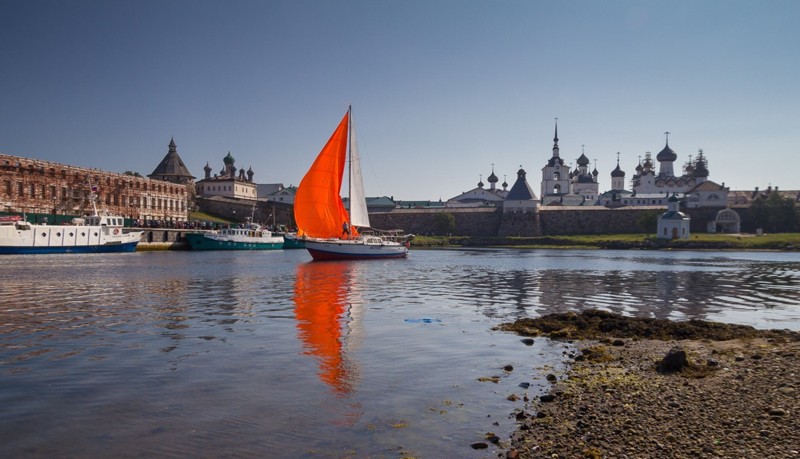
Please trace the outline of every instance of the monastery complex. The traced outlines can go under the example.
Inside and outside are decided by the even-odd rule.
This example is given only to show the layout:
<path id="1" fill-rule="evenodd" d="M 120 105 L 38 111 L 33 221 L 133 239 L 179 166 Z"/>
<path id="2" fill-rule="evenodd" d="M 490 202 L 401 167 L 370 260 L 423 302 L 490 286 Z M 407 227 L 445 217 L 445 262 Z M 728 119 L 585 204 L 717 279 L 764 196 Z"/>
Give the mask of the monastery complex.
<path id="1" fill-rule="evenodd" d="M 618 152 L 615 168 L 610 172 L 611 190 L 600 190 L 597 169 L 583 152 L 576 159 L 574 168 L 566 162 L 559 148 L 558 127 L 556 123 L 551 154 L 542 156 L 541 178 L 538 196 L 528 181 L 528 173 L 520 166 L 512 186 L 504 179 L 501 185 L 493 167 L 484 184 L 481 178 L 475 188 L 444 201 L 402 201 L 387 197 L 368 198 L 369 212 L 376 215 L 375 224 L 423 234 L 431 231 L 433 214 L 448 213 L 459 215 L 459 231 L 465 235 L 516 235 L 602 233 L 633 231 L 637 217 L 646 211 L 660 211 L 657 236 L 672 238 L 689 237 L 689 230 L 739 232 L 742 213 L 756 200 L 777 193 L 778 189 L 734 191 L 710 179 L 709 162 L 702 150 L 681 164 L 678 155 L 670 146 L 668 131 L 664 146 L 655 157 L 648 151 L 639 160 L 629 178 L 621 166 Z M 252 169 L 238 168 L 230 151 L 222 159 L 222 168 L 216 173 L 207 161 L 201 179 L 195 180 L 178 153 L 175 141 L 171 138 L 167 153 L 147 178 L 135 172 L 115 173 L 8 155 L 0 154 L 0 213 L 25 213 L 57 217 L 80 216 L 90 212 L 89 195 L 96 195 L 98 206 L 129 219 L 129 224 L 147 224 L 151 222 L 171 226 L 188 222 L 190 210 L 197 209 L 237 221 L 251 215 L 257 217 L 256 208 L 271 209 L 259 216 L 291 227 L 293 198 L 297 188 L 274 184 L 257 184 Z M 800 205 L 800 191 L 780 191 L 781 197 Z"/>

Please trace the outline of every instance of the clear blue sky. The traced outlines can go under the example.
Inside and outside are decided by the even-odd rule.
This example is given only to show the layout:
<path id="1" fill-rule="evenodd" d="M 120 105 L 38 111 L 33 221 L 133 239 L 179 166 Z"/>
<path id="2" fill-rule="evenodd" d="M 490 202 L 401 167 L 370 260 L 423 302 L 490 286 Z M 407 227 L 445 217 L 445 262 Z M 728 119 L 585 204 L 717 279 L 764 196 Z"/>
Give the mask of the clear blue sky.
<path id="1" fill-rule="evenodd" d="M 641 154 L 662 150 L 667 129 L 680 165 L 702 148 L 709 162 L 710 179 L 737 190 L 776 185 L 783 189 L 800 189 L 800 88 L 800 1 L 570 1 L 376 0 L 354 1 L 57 1 L 1 0 L 0 13 L 0 149 L 3 153 L 119 172 L 130 170 L 149 175 L 165 154 L 171 137 L 193 175 L 201 179 L 206 161 L 218 173 L 229 150 L 240 168 L 254 168 L 256 183 L 297 184 L 351 103 L 354 108 L 368 196 L 388 195 L 400 199 L 447 199 L 474 187 L 492 171 L 512 184 L 520 164 L 528 173 L 529 184 L 539 193 L 542 168 L 551 155 L 554 117 L 558 117 L 561 156 L 573 164 L 583 148 L 588 158 L 597 160 L 601 191 L 608 190 L 618 151 L 629 180 Z"/>

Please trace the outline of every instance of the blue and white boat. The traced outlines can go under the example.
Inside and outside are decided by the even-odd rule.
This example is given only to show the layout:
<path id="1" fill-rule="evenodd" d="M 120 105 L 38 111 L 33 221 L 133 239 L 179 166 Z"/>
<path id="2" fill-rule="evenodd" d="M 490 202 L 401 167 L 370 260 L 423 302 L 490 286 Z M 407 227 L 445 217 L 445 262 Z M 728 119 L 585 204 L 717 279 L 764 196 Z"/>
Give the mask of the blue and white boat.
<path id="1" fill-rule="evenodd" d="M 41 254 L 134 252 L 142 236 L 143 231 L 128 231 L 123 228 L 124 219 L 120 216 L 100 215 L 96 214 L 85 218 L 74 218 L 72 224 L 60 225 L 36 224 L 28 222 L 19 216 L 0 217 L 0 254 Z"/>

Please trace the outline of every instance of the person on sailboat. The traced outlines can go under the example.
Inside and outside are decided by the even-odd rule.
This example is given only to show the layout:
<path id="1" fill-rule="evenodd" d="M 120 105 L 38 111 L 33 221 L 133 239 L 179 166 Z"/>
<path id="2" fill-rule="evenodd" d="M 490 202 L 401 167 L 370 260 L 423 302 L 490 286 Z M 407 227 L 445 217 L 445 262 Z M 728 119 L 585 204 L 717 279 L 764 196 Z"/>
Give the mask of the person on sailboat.
<path id="1" fill-rule="evenodd" d="M 347 222 L 348 221 L 344 221 L 342 226 L 343 230 L 342 234 L 345 239 L 349 239 L 350 237 L 350 228 Z"/>

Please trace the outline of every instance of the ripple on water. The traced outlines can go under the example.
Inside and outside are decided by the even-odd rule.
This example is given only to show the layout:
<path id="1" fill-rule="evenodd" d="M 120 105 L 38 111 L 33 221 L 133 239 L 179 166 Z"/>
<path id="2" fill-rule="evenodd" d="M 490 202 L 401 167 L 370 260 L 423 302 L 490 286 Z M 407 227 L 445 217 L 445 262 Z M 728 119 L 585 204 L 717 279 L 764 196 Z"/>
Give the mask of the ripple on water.
<path id="1" fill-rule="evenodd" d="M 565 345 L 539 339 L 527 347 L 516 336 L 490 331 L 499 322 L 554 312 L 599 307 L 630 315 L 680 319 L 695 318 L 733 321 L 768 328 L 800 328 L 800 262 L 783 254 L 728 254 L 595 251 L 459 250 L 453 251 L 414 251 L 409 259 L 366 263 L 310 263 L 305 251 L 274 251 L 270 253 L 137 253 L 120 256 L 85 256 L 3 257 L 7 268 L 0 268 L 0 365 L 5 389 L 0 392 L 0 438 L 0 456 L 174 456 L 234 456 L 260 457 L 278 450 L 291 457 L 392 456 L 401 451 L 418 456 L 496 457 L 495 451 L 475 452 L 468 447 L 490 430 L 505 439 L 515 425 L 509 414 L 521 404 L 508 401 L 509 394 L 534 396 L 548 389 L 543 375 L 560 372 Z M 481 381 L 496 375 L 498 383 Z"/>

